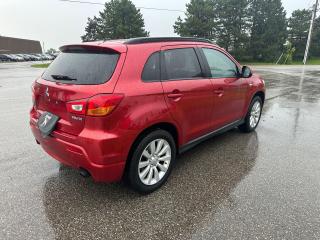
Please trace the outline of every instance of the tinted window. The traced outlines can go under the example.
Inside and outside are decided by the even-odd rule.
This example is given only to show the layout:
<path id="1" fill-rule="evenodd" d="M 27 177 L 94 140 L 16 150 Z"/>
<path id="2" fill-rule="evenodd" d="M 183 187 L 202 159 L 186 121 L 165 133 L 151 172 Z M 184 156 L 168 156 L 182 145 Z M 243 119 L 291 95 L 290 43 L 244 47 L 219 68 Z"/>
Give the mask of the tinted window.
<path id="1" fill-rule="evenodd" d="M 156 52 L 151 55 L 147 61 L 144 67 L 142 75 L 142 80 L 145 81 L 155 81 L 160 80 L 160 56 L 159 52 Z"/>
<path id="2" fill-rule="evenodd" d="M 215 78 L 237 77 L 237 67 L 234 62 L 221 52 L 216 50 L 205 48 L 203 48 L 203 51 L 206 58 L 208 62 L 212 77 Z"/>
<path id="3" fill-rule="evenodd" d="M 202 77 L 202 72 L 200 67 L 199 62 L 194 49 L 192 48 L 185 48 L 181 49 L 177 49 L 164 51 L 164 58 L 167 76 L 167 80 L 174 79 L 189 79 Z"/>
<path id="4" fill-rule="evenodd" d="M 45 72 L 42 77 L 47 80 L 72 84 L 88 84 L 92 85 L 101 84 L 109 80 L 113 74 L 119 58 L 119 54 L 113 53 L 105 53 L 83 52 L 63 52 L 57 56 L 57 58 L 53 61 Z"/>

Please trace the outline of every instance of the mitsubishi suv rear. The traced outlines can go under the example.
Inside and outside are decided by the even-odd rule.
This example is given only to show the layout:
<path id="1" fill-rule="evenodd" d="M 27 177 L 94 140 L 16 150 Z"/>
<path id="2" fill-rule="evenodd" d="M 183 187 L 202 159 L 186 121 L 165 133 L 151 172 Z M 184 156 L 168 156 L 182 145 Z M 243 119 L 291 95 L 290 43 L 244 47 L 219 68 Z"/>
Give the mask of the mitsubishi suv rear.
<path id="1" fill-rule="evenodd" d="M 204 39 L 188 38 L 139 38 L 135 39 L 94 42 L 60 47 L 61 52 L 44 73 L 32 85 L 33 106 L 30 112 L 30 126 L 36 140 L 48 154 L 62 163 L 78 169 L 83 176 L 91 176 L 96 182 L 112 182 L 126 179 L 135 190 L 146 193 L 154 191 L 166 181 L 172 169 L 176 155 L 217 134 L 237 127 L 244 132 L 251 132 L 256 128 L 259 122 L 265 97 L 264 81 L 247 67 L 243 67 L 223 49 Z"/>

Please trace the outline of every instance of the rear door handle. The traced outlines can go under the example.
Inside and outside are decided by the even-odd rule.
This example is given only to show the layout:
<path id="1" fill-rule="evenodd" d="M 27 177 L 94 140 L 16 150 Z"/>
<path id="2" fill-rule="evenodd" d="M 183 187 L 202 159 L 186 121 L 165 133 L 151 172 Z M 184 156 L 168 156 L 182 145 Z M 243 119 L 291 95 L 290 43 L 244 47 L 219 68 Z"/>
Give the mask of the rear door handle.
<path id="1" fill-rule="evenodd" d="M 170 98 L 174 101 L 179 101 L 183 95 L 178 89 L 174 89 L 172 92 L 167 95 L 168 97 L 169 98 Z"/>
<path id="2" fill-rule="evenodd" d="M 215 89 L 214 92 L 215 94 L 219 95 L 223 95 L 224 91 L 224 89 L 222 88 L 217 88 L 219 89 Z"/>
<path id="3" fill-rule="evenodd" d="M 180 93 L 170 93 L 172 94 L 168 94 L 168 98 L 174 98 L 175 99 L 180 98 L 184 95 Z"/>

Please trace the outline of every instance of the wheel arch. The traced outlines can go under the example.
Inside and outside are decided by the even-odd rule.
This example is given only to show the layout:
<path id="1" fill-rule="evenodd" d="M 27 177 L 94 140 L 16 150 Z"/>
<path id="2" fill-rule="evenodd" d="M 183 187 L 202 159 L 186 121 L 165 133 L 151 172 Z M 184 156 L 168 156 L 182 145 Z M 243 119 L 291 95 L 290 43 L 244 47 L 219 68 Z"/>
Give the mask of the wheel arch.
<path id="1" fill-rule="evenodd" d="M 173 123 L 167 122 L 159 122 L 147 127 L 148 128 L 143 129 L 137 136 L 133 142 L 131 146 L 127 157 L 126 162 L 124 173 L 124 177 L 125 176 L 127 175 L 129 163 L 134 151 L 134 150 L 143 137 L 155 130 L 160 129 L 164 130 L 170 133 L 174 139 L 177 151 L 178 153 L 179 143 L 179 134 L 178 129 Z"/>
<path id="2" fill-rule="evenodd" d="M 262 104 L 264 104 L 265 100 L 265 92 L 261 91 L 257 91 L 253 96 L 251 99 L 250 104 L 252 100 L 257 96 L 259 96 L 262 100 Z"/>
<path id="3" fill-rule="evenodd" d="M 261 90 L 259 90 L 255 92 L 254 93 L 250 99 L 248 96 L 248 101 L 244 109 L 243 116 L 243 118 L 245 118 L 249 110 L 250 106 L 251 103 L 253 99 L 257 96 L 259 96 L 262 100 L 262 105 L 264 105 L 265 99 L 265 92 Z"/>

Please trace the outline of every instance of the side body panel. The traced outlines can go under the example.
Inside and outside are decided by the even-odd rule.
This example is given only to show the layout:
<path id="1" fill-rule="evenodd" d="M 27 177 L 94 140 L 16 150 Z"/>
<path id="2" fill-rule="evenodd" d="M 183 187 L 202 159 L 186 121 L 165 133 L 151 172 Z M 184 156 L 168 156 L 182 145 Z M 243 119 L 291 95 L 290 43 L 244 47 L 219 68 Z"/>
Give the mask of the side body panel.
<path id="1" fill-rule="evenodd" d="M 177 122 L 181 129 L 184 137 L 183 144 L 212 130 L 213 97 L 213 90 L 211 81 L 203 76 L 195 79 L 162 80 L 162 87 L 163 85 L 165 99 L 173 119 Z M 196 48 L 196 45 L 171 45 L 162 47 L 162 51 L 171 50 L 171 49 Z M 163 76 L 163 71 L 165 67 L 163 53 L 162 56 L 162 63 L 161 67 Z M 201 63 L 201 59 L 199 59 L 199 64 Z"/>
<path id="2" fill-rule="evenodd" d="M 233 77 L 215 77 L 211 76 L 211 72 L 207 58 L 202 49 L 212 50 L 212 52 L 219 52 L 227 58 L 233 63 L 236 68 L 240 68 L 239 64 L 227 53 L 222 49 L 213 46 L 203 45 L 198 45 L 201 55 L 204 60 L 206 70 L 210 80 L 213 84 L 214 102 L 213 113 L 212 117 L 213 125 L 215 130 L 238 120 L 242 117 L 242 113 L 245 105 L 245 97 L 247 93 L 248 89 L 247 79 L 241 78 L 239 74 Z"/>
<path id="3" fill-rule="evenodd" d="M 125 97 L 112 115 L 111 119 L 105 123 L 104 130 L 114 132 L 119 136 L 125 135 L 128 140 L 129 144 L 122 147 L 122 161 L 126 160 L 131 146 L 140 133 L 146 129 L 156 124 L 163 123 L 168 123 L 174 126 L 179 134 L 178 137 L 178 144 L 183 143 L 182 129 L 174 120 L 170 114 L 164 98 L 162 85 L 160 81 L 145 82 L 141 80 L 142 71 L 146 62 L 151 54 L 160 50 L 161 45 L 147 44 L 143 45 L 130 45 L 128 49 L 126 61 L 120 78 L 116 86 L 114 93 L 121 93 L 125 94 Z"/>

